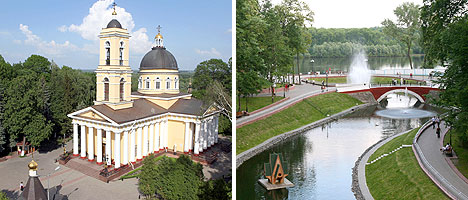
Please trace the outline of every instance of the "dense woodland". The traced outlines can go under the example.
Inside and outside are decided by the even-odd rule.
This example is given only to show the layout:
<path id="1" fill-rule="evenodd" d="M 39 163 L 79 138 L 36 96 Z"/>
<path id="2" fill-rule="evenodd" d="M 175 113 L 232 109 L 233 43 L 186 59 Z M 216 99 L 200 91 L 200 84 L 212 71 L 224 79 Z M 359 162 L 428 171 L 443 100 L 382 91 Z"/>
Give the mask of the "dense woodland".
<path id="1" fill-rule="evenodd" d="M 351 56 L 356 52 L 363 49 L 365 50 L 368 56 L 383 57 L 388 57 L 405 56 L 405 48 L 403 44 L 394 38 L 384 33 L 384 27 L 375 27 L 373 28 L 310 28 L 309 30 L 311 34 L 312 41 L 310 47 L 305 55 L 309 55 L 313 57 L 344 57 Z M 423 54 L 423 51 L 417 40 L 412 48 L 412 54 Z"/>
<path id="2" fill-rule="evenodd" d="M 94 72 L 89 72 L 73 69 L 66 66 L 60 67 L 46 58 L 38 55 L 32 55 L 23 62 L 11 65 L 0 55 L 0 154 L 8 153 L 14 146 L 24 138 L 35 148 L 47 149 L 63 142 L 63 138 L 70 138 L 72 131 L 71 119 L 66 115 L 94 104 L 96 88 L 96 76 Z M 222 82 L 221 88 L 230 94 L 231 86 L 230 82 L 231 70 L 231 65 L 218 59 L 214 59 L 198 64 L 197 69 L 207 68 L 205 63 L 215 62 L 211 68 L 202 73 L 180 72 L 180 92 L 187 92 L 190 79 L 196 81 L 205 77 L 207 73 L 225 73 L 221 76 L 212 78 Z M 209 82 L 197 86 L 193 91 L 194 96 L 202 99 L 209 103 L 215 102 L 202 97 L 206 90 L 209 86 Z M 226 117 L 221 117 L 219 132 L 225 134 L 231 135 L 231 121 Z M 137 82 L 138 73 L 133 74 L 132 85 Z"/>

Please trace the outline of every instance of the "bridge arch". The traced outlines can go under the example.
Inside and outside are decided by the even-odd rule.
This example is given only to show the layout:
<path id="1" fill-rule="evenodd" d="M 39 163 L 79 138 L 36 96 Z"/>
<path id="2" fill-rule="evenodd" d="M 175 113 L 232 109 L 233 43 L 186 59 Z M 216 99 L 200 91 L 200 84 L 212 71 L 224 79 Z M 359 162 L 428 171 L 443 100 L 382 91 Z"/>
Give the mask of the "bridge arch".
<path id="1" fill-rule="evenodd" d="M 383 100 L 384 98 L 390 94 L 400 92 L 406 93 L 407 91 L 407 93 L 412 95 L 416 97 L 421 103 L 425 103 L 425 101 L 423 97 L 417 93 L 413 91 L 412 91 L 409 89 L 394 89 L 389 91 L 388 91 L 380 96 L 377 100 L 377 102 L 379 102 Z"/>

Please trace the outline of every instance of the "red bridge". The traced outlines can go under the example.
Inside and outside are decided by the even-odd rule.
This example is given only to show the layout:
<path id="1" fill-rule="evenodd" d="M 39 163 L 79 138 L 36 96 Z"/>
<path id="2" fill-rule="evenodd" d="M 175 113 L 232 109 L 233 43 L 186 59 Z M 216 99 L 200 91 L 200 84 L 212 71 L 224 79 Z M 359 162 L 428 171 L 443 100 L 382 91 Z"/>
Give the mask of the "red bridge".
<path id="1" fill-rule="evenodd" d="M 416 97 L 420 102 L 424 103 L 426 99 L 425 95 L 429 93 L 431 90 L 436 91 L 440 91 L 440 89 L 436 87 L 424 86 L 384 86 L 380 87 L 373 87 L 365 89 L 350 90 L 346 91 L 342 91 L 339 93 L 350 93 L 367 92 L 367 91 L 371 92 L 375 99 L 379 102 L 385 98 L 388 95 L 392 93 L 401 92 L 410 94 Z"/>

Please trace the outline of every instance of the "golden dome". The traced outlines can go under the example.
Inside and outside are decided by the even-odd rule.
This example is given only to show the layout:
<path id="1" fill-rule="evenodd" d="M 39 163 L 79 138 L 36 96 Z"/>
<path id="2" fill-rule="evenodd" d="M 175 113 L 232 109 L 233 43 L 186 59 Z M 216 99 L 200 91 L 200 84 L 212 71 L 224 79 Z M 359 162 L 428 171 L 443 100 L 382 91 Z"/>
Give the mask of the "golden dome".
<path id="1" fill-rule="evenodd" d="M 113 15 L 117 15 L 116 10 L 115 12 L 115 8 L 112 14 Z"/>
<path id="2" fill-rule="evenodd" d="M 163 37 L 159 32 L 155 37 L 155 39 L 159 39 L 157 38 L 163 39 Z"/>
<path id="3" fill-rule="evenodd" d="M 38 166 L 38 165 L 34 160 L 30 160 L 32 161 L 28 164 L 29 169 L 32 170 L 36 171 Z"/>

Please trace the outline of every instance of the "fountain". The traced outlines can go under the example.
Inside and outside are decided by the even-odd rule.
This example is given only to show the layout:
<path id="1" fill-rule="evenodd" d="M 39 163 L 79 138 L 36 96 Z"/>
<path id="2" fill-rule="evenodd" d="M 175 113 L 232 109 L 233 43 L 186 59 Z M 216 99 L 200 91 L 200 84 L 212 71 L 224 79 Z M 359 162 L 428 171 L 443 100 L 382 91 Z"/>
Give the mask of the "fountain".
<path id="1" fill-rule="evenodd" d="M 370 83 L 371 75 L 371 73 L 367 65 L 367 57 L 364 51 L 360 50 L 357 54 L 354 54 L 350 68 L 350 73 L 348 74 L 347 81 L 348 84 L 361 84 L 366 83 L 366 84 Z"/>

